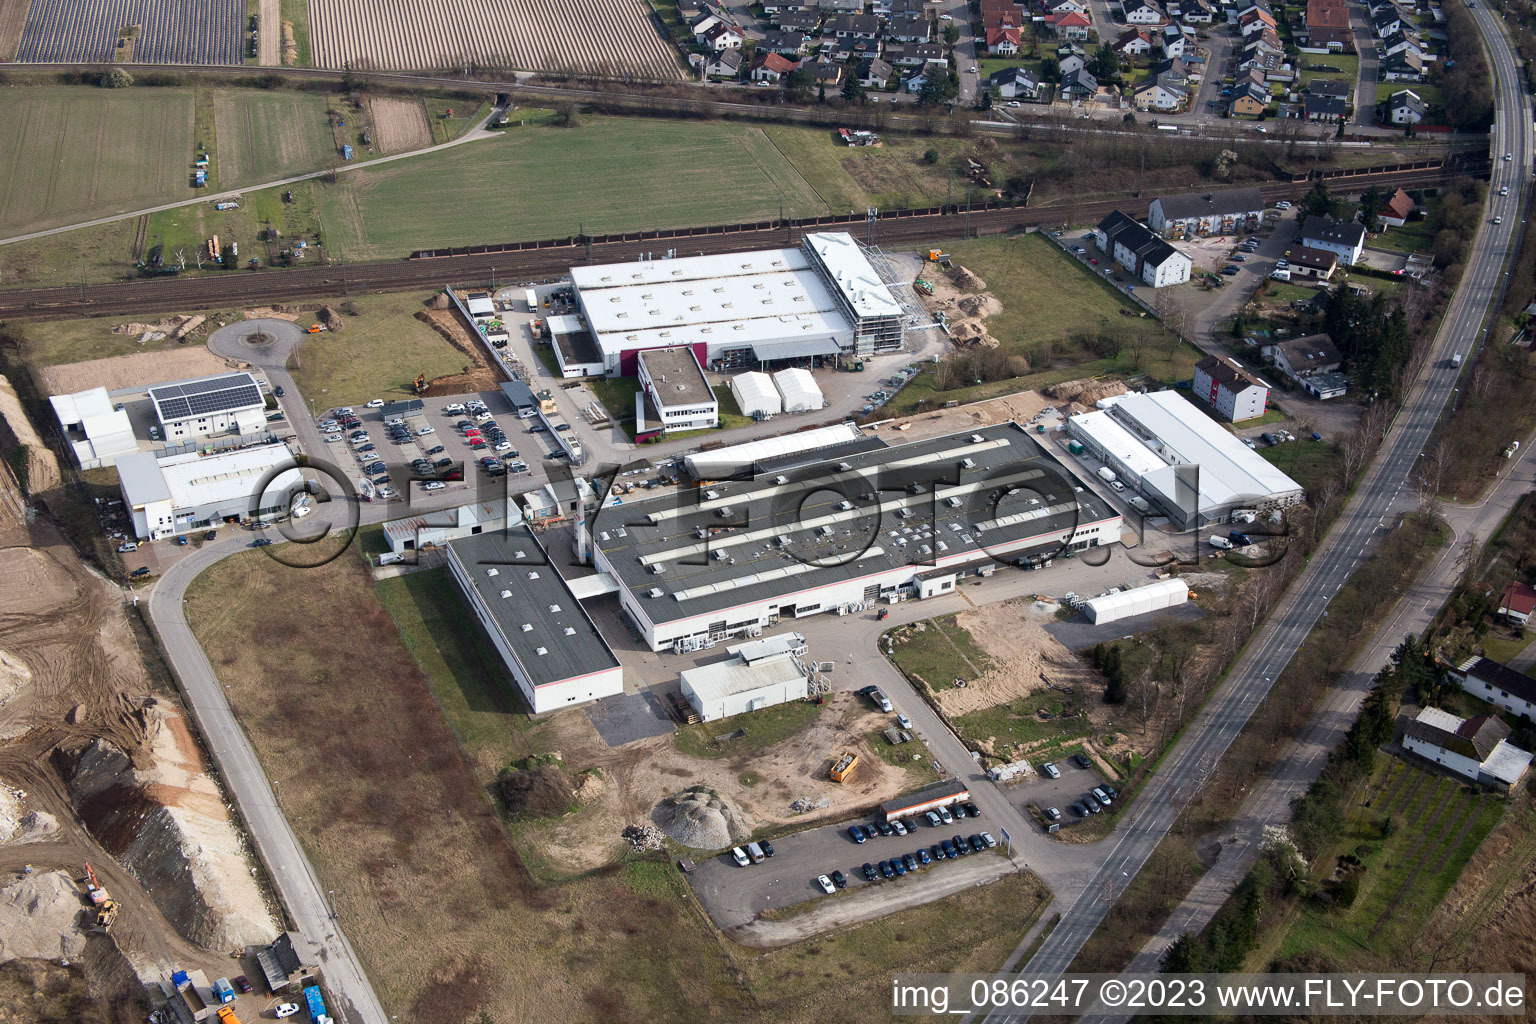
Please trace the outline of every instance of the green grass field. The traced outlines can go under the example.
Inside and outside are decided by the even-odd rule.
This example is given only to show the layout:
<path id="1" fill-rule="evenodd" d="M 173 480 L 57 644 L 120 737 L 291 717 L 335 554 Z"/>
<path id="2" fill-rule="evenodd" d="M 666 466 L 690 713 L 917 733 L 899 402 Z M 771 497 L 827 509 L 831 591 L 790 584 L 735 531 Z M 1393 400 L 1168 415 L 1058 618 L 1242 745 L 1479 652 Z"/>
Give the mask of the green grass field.
<path id="1" fill-rule="evenodd" d="M 296 66 L 306 67 L 311 65 L 311 48 L 308 15 L 308 6 L 306 0 L 279 0 L 280 19 L 293 25 L 297 55 Z M 280 26 L 273 26 L 270 31 L 280 31 Z"/>
<path id="2" fill-rule="evenodd" d="M 419 372 L 429 379 L 462 371 L 468 359 L 426 324 L 414 319 L 414 313 L 423 308 L 421 292 L 409 292 L 359 296 L 353 299 L 360 315 L 345 317 L 345 330 L 312 335 L 298 350 L 294 378 L 305 398 L 313 398 L 317 409 L 348 404 L 357 405 L 375 398 L 394 400 L 410 397 L 410 380 Z"/>
<path id="3" fill-rule="evenodd" d="M 373 171 L 349 175 L 327 190 L 322 209 L 329 238 L 342 244 L 349 258 L 397 257 L 415 248 L 617 231 L 753 220 L 784 214 L 798 216 L 825 213 L 828 208 L 757 127 L 593 117 L 573 129 L 533 126 L 507 131 L 503 136 L 427 157 L 397 161 Z"/>
<path id="4" fill-rule="evenodd" d="M 958 625 L 956 616 L 951 615 L 929 620 L 923 623 L 897 627 L 886 634 L 891 659 L 908 679 L 919 680 L 933 690 L 952 688 L 956 676 L 977 677 L 989 667 L 989 658 L 967 631 Z"/>
<path id="5" fill-rule="evenodd" d="M 1258 449 L 1259 454 L 1287 474 L 1304 488 L 1311 488 L 1336 473 L 1340 457 L 1338 449 L 1326 442 L 1301 439 L 1266 448 L 1261 442 Z"/>
<path id="6" fill-rule="evenodd" d="M 105 90 L 96 88 L 43 87 L 10 89 L 0 109 L 0 234 L 23 233 L 193 196 L 192 182 L 194 106 L 192 90 L 168 89 Z"/>
<path id="7" fill-rule="evenodd" d="M 837 143 L 832 131 L 773 125 L 765 130 L 771 141 L 834 213 L 854 212 L 871 205 L 883 208 L 920 207 L 951 201 L 963 203 L 969 183 L 962 175 L 950 171 L 951 164 L 978 150 L 974 143 L 963 139 L 936 137 L 900 137 L 888 134 L 877 147 L 850 148 Z M 938 159 L 931 163 L 925 158 L 931 150 Z"/>
<path id="8" fill-rule="evenodd" d="M 220 179 L 226 189 L 248 182 L 260 182 L 320 169 L 341 159 L 335 153 L 326 114 L 327 98 L 321 94 L 278 90 L 222 90 L 214 94 L 213 104 L 218 140 L 217 151 L 220 167 Z"/>
<path id="9" fill-rule="evenodd" d="M 303 182 L 284 190 L 260 190 L 241 195 L 239 209 L 218 211 L 211 202 L 180 207 L 151 215 L 145 237 L 145 249 L 163 244 L 166 263 L 175 263 L 177 251 L 185 253 L 188 269 L 196 269 L 193 251 L 201 251 L 206 260 L 205 242 L 216 233 L 223 245 L 232 241 L 240 244 L 240 267 L 254 256 L 266 264 L 269 260 L 269 248 L 262 239 L 262 233 L 270 226 L 282 236 L 271 246 L 274 253 L 282 241 L 297 238 L 313 239 L 320 227 L 315 182 Z M 289 203 L 282 201 L 282 191 L 292 190 L 294 201 Z"/>
<path id="10" fill-rule="evenodd" d="M 1384 760 L 1384 766 L 1346 809 L 1345 836 L 1335 853 L 1355 853 L 1363 863 L 1358 894 L 1351 907 L 1325 909 L 1305 903 L 1275 952 L 1281 957 L 1310 952 L 1331 956 L 1338 970 L 1404 969 L 1422 927 L 1447 893 L 1476 848 L 1502 817 L 1506 803 L 1498 797 L 1474 795 L 1454 779 L 1394 760 Z M 1313 866 L 1314 878 L 1328 877 L 1336 863 L 1321 858 Z M 1389 818 L 1395 823 L 1390 835 L 1383 836 L 1382 821 Z"/>
<path id="11" fill-rule="evenodd" d="M 1330 54 L 1304 54 L 1298 62 L 1298 87 L 1316 79 L 1330 79 L 1354 82 L 1358 79 L 1359 56 L 1351 54 L 1328 53 Z M 1306 69 L 1313 65 L 1336 68 L 1336 71 L 1314 71 Z"/>

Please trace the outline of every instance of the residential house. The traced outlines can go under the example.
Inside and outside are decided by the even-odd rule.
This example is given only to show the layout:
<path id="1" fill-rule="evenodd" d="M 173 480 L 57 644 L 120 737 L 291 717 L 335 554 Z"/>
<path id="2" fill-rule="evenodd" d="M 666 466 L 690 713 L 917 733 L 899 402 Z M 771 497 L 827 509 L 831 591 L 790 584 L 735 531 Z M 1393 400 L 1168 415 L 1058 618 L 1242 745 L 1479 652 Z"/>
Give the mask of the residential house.
<path id="1" fill-rule="evenodd" d="M 1241 36 L 1245 39 L 1266 29 L 1273 30 L 1277 28 L 1274 17 L 1267 11 L 1256 9 L 1249 12 L 1238 19 L 1238 25 Z"/>
<path id="2" fill-rule="evenodd" d="M 1380 38 L 1384 38 L 1402 30 L 1403 24 L 1401 14 L 1394 5 L 1387 4 L 1379 7 L 1372 17 L 1372 23 L 1375 34 Z"/>
<path id="3" fill-rule="evenodd" d="M 1150 75 L 1163 81 L 1174 84 L 1185 86 L 1192 85 L 1192 71 L 1190 66 L 1183 58 L 1175 58 L 1157 63 L 1150 68 Z"/>
<path id="4" fill-rule="evenodd" d="M 1508 743 L 1511 728 L 1496 716 L 1482 715 L 1466 720 L 1438 708 L 1426 706 L 1404 727 L 1402 745 L 1406 750 L 1444 767 L 1478 784 L 1505 790 L 1517 785 L 1528 769 L 1533 755 Z"/>
<path id="5" fill-rule="evenodd" d="M 1136 88 L 1133 94 L 1133 101 L 1137 109 L 1169 112 L 1179 110 L 1189 99 L 1190 91 L 1187 86 L 1165 81 L 1160 78 L 1149 78 Z"/>
<path id="6" fill-rule="evenodd" d="M 1416 54 L 1422 61 L 1427 55 L 1424 47 L 1416 38 L 1407 34 L 1401 30 L 1383 39 L 1379 45 L 1378 51 L 1381 56 L 1388 57 L 1401 53 L 1408 52 Z"/>
<path id="7" fill-rule="evenodd" d="M 698 40 L 701 46 L 706 50 L 718 53 L 728 50 L 739 51 L 744 41 L 744 35 L 735 25 L 716 24 L 705 32 L 703 36 Z"/>
<path id="8" fill-rule="evenodd" d="M 1210 406 L 1219 414 L 1234 423 L 1262 416 L 1266 410 L 1270 386 L 1251 373 L 1230 357 L 1210 355 L 1196 363 L 1192 386 L 1192 395 Z"/>
<path id="9" fill-rule="evenodd" d="M 860 60 L 857 66 L 856 75 L 860 84 L 866 88 L 879 89 L 885 89 L 894 71 L 890 64 L 878 57 L 871 56 Z"/>
<path id="10" fill-rule="evenodd" d="M 749 78 L 755 82 L 766 82 L 778 84 L 798 67 L 799 63 L 777 52 L 758 51 L 749 67 Z"/>
<path id="11" fill-rule="evenodd" d="M 1261 349 L 1262 356 L 1282 373 L 1299 384 L 1306 378 L 1316 374 L 1337 373 L 1342 367 L 1342 356 L 1328 334 L 1317 334 L 1266 344 Z"/>
<path id="12" fill-rule="evenodd" d="M 738 78 L 745 62 L 740 49 L 724 49 L 704 57 L 704 73 L 707 78 L 733 80 Z"/>
<path id="13" fill-rule="evenodd" d="M 1127 59 L 1145 56 L 1152 50 L 1152 42 L 1146 31 L 1139 28 L 1130 28 L 1121 35 L 1112 45 L 1112 49 L 1123 59 Z"/>
<path id="14" fill-rule="evenodd" d="M 1148 222 L 1151 229 L 1165 237 L 1226 235 L 1258 229 L 1265 205 L 1258 188 L 1240 188 L 1212 192 L 1184 194 L 1155 198 L 1150 205 Z"/>
<path id="15" fill-rule="evenodd" d="M 1062 77 L 1059 92 L 1061 99 L 1071 101 L 1089 101 L 1098 94 L 1099 84 L 1094 76 L 1083 67 Z"/>
<path id="16" fill-rule="evenodd" d="M 1390 227 L 1403 227 L 1416 208 L 1416 203 L 1403 189 L 1399 188 L 1393 194 L 1382 209 L 1378 213 L 1378 218 L 1383 225 Z"/>
<path id="17" fill-rule="evenodd" d="M 1536 721 L 1536 679 L 1491 659 L 1475 656 L 1468 659 L 1448 674 L 1455 679 L 1464 691 L 1516 715 Z"/>
<path id="18" fill-rule="evenodd" d="M 1234 91 L 1229 100 L 1229 115 L 1235 117 L 1259 117 L 1269 108 L 1271 98 L 1267 86 L 1254 83 L 1250 78 L 1245 85 L 1234 87 Z"/>
<path id="19" fill-rule="evenodd" d="M 685 23 L 690 23 L 703 12 L 705 5 L 701 0 L 678 0 L 676 7 L 679 18 Z"/>
<path id="20" fill-rule="evenodd" d="M 756 48 L 757 52 L 769 52 L 794 57 L 803 56 L 807 49 L 807 38 L 804 32 L 775 29 L 767 32 Z"/>
<path id="21" fill-rule="evenodd" d="M 1354 92 L 1353 83 L 1332 79 L 1314 79 L 1307 85 L 1307 91 L 1313 95 L 1334 97 L 1347 100 Z"/>
<path id="22" fill-rule="evenodd" d="M 1381 81 L 1422 81 L 1424 77 L 1424 60 L 1420 54 L 1410 49 L 1404 49 L 1380 62 L 1378 68 Z"/>
<path id="23" fill-rule="evenodd" d="M 1100 249 L 1144 283 L 1154 288 L 1174 285 L 1188 281 L 1193 261 L 1123 212 L 1113 211 L 1095 229 L 1096 243 Z"/>
<path id="24" fill-rule="evenodd" d="M 1350 52 L 1355 48 L 1349 12 L 1344 0 L 1308 0 L 1305 18 L 1305 35 L 1308 47 L 1318 49 L 1326 49 L 1339 52 Z"/>
<path id="25" fill-rule="evenodd" d="M 819 0 L 819 7 L 823 17 L 844 13 L 858 13 L 862 11 L 864 6 L 863 0 Z"/>
<path id="26" fill-rule="evenodd" d="M 907 67 L 920 67 L 930 63 L 942 66 L 947 65 L 947 60 L 944 55 L 944 45 L 938 43 L 895 44 L 886 48 L 884 58 L 894 66 Z"/>
<path id="27" fill-rule="evenodd" d="M 1284 46 L 1275 30 L 1271 29 L 1264 30 L 1248 38 L 1244 48 L 1256 49 L 1260 52 L 1284 56 Z"/>
<path id="28" fill-rule="evenodd" d="M 1511 621 L 1524 625 L 1529 624 L 1531 617 L 1536 611 L 1536 590 L 1521 582 L 1516 581 L 1507 586 L 1501 598 L 1498 613 Z"/>
<path id="29" fill-rule="evenodd" d="M 1126 0 L 1124 7 L 1124 22 L 1129 25 L 1158 26 L 1166 23 L 1169 19 L 1162 5 L 1155 0 Z"/>
<path id="30" fill-rule="evenodd" d="M 851 60 L 880 54 L 881 50 L 879 40 L 848 38 L 832 38 L 824 41 L 820 54 L 824 58 L 840 63 L 847 63 Z"/>
<path id="31" fill-rule="evenodd" d="M 1206 0 L 1184 0 L 1180 6 L 1180 18 L 1184 23 L 1192 25 L 1207 25 L 1212 23 L 1218 10 L 1216 5 Z"/>
<path id="32" fill-rule="evenodd" d="M 1292 279 L 1305 278 L 1328 281 L 1338 265 L 1338 256 L 1334 252 L 1319 250 L 1303 245 L 1299 245 L 1288 251 L 1287 257 L 1290 264 Z"/>
<path id="33" fill-rule="evenodd" d="M 1069 13 L 1075 13 L 1089 15 L 1089 6 L 1082 0 L 1055 0 L 1046 4 L 1050 12 L 1059 16 Z"/>
<path id="34" fill-rule="evenodd" d="M 859 39 L 872 41 L 878 39 L 880 34 L 879 21 L 874 15 L 860 14 L 839 14 L 829 23 L 826 30 L 836 39 Z"/>
<path id="35" fill-rule="evenodd" d="M 914 72 L 902 80 L 900 88 L 904 91 L 913 94 L 917 94 L 921 92 L 927 81 L 928 75 L 940 73 L 934 69 L 926 68 Z"/>
<path id="36" fill-rule="evenodd" d="M 1236 75 L 1233 87 L 1234 94 L 1240 93 L 1250 85 L 1257 86 L 1268 93 L 1269 89 L 1267 74 L 1263 70 L 1255 68 L 1242 71 Z"/>
<path id="37" fill-rule="evenodd" d="M 925 16 L 925 0 L 889 0 L 889 8 L 890 16 L 895 17 L 903 15 L 912 15 Z"/>
<path id="38" fill-rule="evenodd" d="M 1402 89 L 1392 93 L 1386 105 L 1387 119 L 1390 123 L 1398 125 L 1419 124 L 1428 118 L 1429 106 L 1412 89 Z"/>
<path id="39" fill-rule="evenodd" d="M 1015 55 L 1019 52 L 1021 44 L 1021 29 L 1012 27 L 986 29 L 985 45 L 988 53 L 1009 56 Z"/>
<path id="40" fill-rule="evenodd" d="M 1158 37 L 1158 44 L 1162 55 L 1166 58 L 1179 58 L 1185 56 L 1188 46 L 1188 42 L 1183 32 L 1177 25 L 1166 25 Z"/>
<path id="41" fill-rule="evenodd" d="M 887 40 L 902 43 L 919 43 L 929 41 L 932 23 L 920 15 L 902 15 L 891 19 L 887 26 L 885 36 Z"/>
<path id="42" fill-rule="evenodd" d="M 808 34 L 815 31 L 821 25 L 821 15 L 818 9 L 808 11 L 786 12 L 779 15 L 773 20 L 780 30 L 798 32 Z"/>
<path id="43" fill-rule="evenodd" d="M 1046 24 L 1055 31 L 1057 35 L 1063 38 L 1075 40 L 1085 40 L 1089 37 L 1091 30 L 1091 23 L 1085 15 L 1073 11 L 1060 16 L 1052 14 L 1046 16 Z"/>
<path id="44" fill-rule="evenodd" d="M 1312 248 L 1336 253 L 1342 265 L 1352 265 L 1359 260 L 1364 246 L 1365 230 L 1360 224 L 1353 222 L 1342 222 L 1329 217 L 1307 216 L 1301 234 L 1302 244 Z"/>
<path id="45" fill-rule="evenodd" d="M 806 71 L 817 85 L 827 87 L 840 86 L 844 64 L 824 59 L 804 62 L 799 69 Z"/>
<path id="46" fill-rule="evenodd" d="M 1027 16 L 1021 9 L 1014 5 L 1007 5 L 982 8 L 981 19 L 983 31 L 993 28 L 1021 28 L 1026 20 Z"/>
<path id="47" fill-rule="evenodd" d="M 1256 41 L 1240 50 L 1235 60 L 1235 69 L 1241 71 L 1259 69 L 1271 77 L 1285 66 L 1283 55 L 1268 51 Z"/>
<path id="48" fill-rule="evenodd" d="M 1309 95 L 1305 97 L 1303 107 L 1306 120 L 1316 122 L 1335 123 L 1348 117 L 1349 105 L 1345 99 L 1329 96 Z"/>
<path id="49" fill-rule="evenodd" d="M 997 91 L 1000 96 L 1006 99 L 1014 99 L 1030 101 L 1039 100 L 1041 93 L 1041 82 L 1033 72 L 1023 68 L 1005 68 L 994 73 L 989 80 L 989 86 Z"/>
<path id="50" fill-rule="evenodd" d="M 1058 52 L 1058 67 L 1061 77 L 1086 68 L 1087 63 L 1086 57 L 1080 49 L 1074 47 L 1064 54 Z"/>

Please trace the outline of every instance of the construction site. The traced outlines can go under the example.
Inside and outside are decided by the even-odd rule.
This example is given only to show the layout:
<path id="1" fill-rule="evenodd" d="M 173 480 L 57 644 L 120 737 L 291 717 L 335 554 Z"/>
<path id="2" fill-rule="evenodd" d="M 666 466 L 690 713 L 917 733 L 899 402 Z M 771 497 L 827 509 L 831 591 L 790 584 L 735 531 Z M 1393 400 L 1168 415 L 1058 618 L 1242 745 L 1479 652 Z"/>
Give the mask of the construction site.
<path id="1" fill-rule="evenodd" d="M 0 767 L 0 970 L 14 977 L 53 978 L 25 1001 L 31 1013 L 55 996 L 85 1023 L 141 1021 L 161 1003 L 158 985 L 179 970 L 193 970 L 213 979 L 257 974 L 255 952 L 280 933 L 279 915 L 263 886 L 247 841 L 216 781 L 130 593 L 83 562 L 50 516 L 35 509 L 61 510 L 79 498 L 67 491 L 51 451 L 40 444 L 6 383 L 5 440 L 25 446 L 27 477 L 38 489 L 26 496 L 8 465 L 0 469 Z M 16 1008 L 0 988 L 0 1016 Z"/>

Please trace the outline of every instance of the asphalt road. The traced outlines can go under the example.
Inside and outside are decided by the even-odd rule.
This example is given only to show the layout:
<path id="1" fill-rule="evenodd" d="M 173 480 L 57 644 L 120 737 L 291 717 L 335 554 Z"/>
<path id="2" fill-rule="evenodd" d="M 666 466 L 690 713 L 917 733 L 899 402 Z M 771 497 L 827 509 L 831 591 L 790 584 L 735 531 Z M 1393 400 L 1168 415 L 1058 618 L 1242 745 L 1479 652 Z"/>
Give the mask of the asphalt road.
<path id="1" fill-rule="evenodd" d="M 1463 282 L 1451 302 L 1425 372 L 1405 404 L 1381 450 L 1332 530 L 1223 683 L 1141 794 L 1133 814 L 1113 833 L 1109 854 L 1088 884 L 1076 894 L 1063 918 L 1023 969 L 1029 974 L 1055 974 L 1065 971 L 1227 749 L 1345 580 L 1364 559 L 1380 526 L 1415 500 L 1412 477 L 1416 463 L 1462 372 L 1449 364 L 1451 353 L 1470 353 L 1486 334 L 1484 323 L 1505 286 L 1506 265 L 1516 243 L 1531 166 L 1532 123 L 1516 60 L 1498 17 L 1485 8 L 1474 14 L 1488 44 L 1495 75 L 1496 122 L 1492 140 L 1496 159 L 1490 206 L 1503 217 L 1503 224 L 1485 223 L 1473 244 Z M 1016 969 L 1024 951 L 1022 946 L 1005 965 L 1005 973 Z M 1495 192 L 1503 183 L 1511 186 L 1511 196 L 1501 199 Z M 998 1019 L 1027 1019 L 1027 1015 L 1009 1015 Z"/>

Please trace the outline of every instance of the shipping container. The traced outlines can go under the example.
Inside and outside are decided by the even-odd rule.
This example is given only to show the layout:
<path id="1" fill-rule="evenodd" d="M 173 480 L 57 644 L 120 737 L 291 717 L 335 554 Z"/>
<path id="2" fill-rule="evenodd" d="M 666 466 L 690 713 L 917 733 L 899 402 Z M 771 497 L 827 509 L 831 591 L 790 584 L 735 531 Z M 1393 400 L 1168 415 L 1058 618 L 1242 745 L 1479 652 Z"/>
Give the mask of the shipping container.
<path id="1" fill-rule="evenodd" d="M 328 1020 L 325 1006 L 320 989 L 317 985 L 311 984 L 303 989 L 312 1024 L 323 1024 L 323 1020 Z"/>

